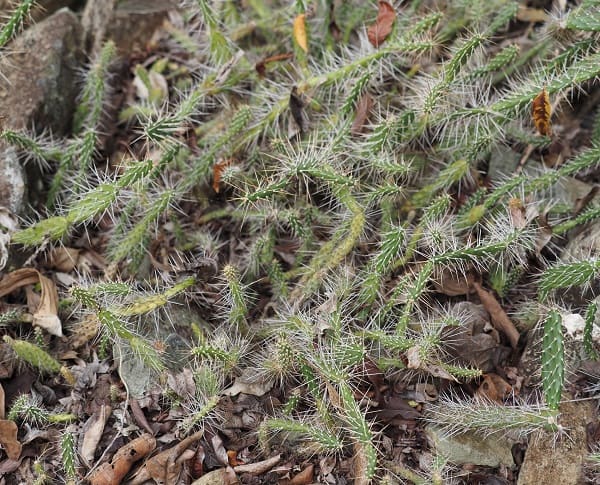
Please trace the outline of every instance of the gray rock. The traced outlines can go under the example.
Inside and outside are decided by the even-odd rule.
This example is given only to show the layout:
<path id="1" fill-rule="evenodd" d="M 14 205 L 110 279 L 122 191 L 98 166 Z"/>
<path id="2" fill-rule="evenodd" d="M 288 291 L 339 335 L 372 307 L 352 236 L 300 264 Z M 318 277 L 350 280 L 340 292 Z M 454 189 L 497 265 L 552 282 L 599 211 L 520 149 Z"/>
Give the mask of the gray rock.
<path id="1" fill-rule="evenodd" d="M 154 33 L 163 23 L 169 10 L 176 9 L 179 2 L 175 0 L 127 0 L 118 2 L 114 0 L 105 0 L 101 1 L 88 1 L 82 16 L 82 23 L 84 31 L 84 42 L 86 50 L 91 57 L 100 51 L 103 42 L 108 38 L 114 40 L 120 53 L 125 55 L 137 49 L 143 49 Z"/>
<path id="2" fill-rule="evenodd" d="M 533 436 L 530 440 L 518 478 L 518 485 L 542 484 L 547 485 L 573 485 L 584 483 L 583 474 L 583 464 L 587 454 L 587 437 L 586 430 L 587 424 L 594 420 L 591 402 L 566 402 L 561 405 L 559 422 L 567 428 L 567 435 L 558 436 L 548 431 L 541 432 Z"/>
<path id="3" fill-rule="evenodd" d="M 63 9 L 25 31 L 9 45 L 9 54 L 0 60 L 0 112 L 4 116 L 3 125 L 6 129 L 25 130 L 33 128 L 50 130 L 54 135 L 66 134 L 70 127 L 78 91 L 77 74 L 83 59 L 80 48 L 81 28 L 75 15 L 67 9 Z M 0 147 L 0 204 L 17 213 L 21 213 L 27 184 L 25 174 L 19 163 L 15 149 L 2 143 Z M 33 169 L 29 175 L 30 180 L 40 176 Z"/>
<path id="4" fill-rule="evenodd" d="M 511 450 L 515 442 L 506 437 L 501 435 L 485 437 L 469 432 L 459 435 L 449 436 L 434 426 L 428 426 L 426 429 L 426 434 L 428 438 L 432 443 L 438 455 L 446 457 L 451 462 L 455 464 L 473 464 L 483 466 L 497 467 L 503 465 L 510 467 L 514 466 L 514 462 Z M 545 483 L 543 482 L 530 482 L 533 483 Z"/>

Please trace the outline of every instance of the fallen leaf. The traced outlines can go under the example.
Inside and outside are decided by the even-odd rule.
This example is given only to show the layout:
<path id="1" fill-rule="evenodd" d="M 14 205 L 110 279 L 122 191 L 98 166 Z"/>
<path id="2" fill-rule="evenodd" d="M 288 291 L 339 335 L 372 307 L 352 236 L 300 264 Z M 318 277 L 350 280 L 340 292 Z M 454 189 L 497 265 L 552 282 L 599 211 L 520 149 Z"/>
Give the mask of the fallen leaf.
<path id="1" fill-rule="evenodd" d="M 103 463 L 100 467 L 98 467 L 89 479 L 91 485 L 120 485 L 122 480 L 130 470 L 133 464 L 149 454 L 156 448 L 156 440 L 151 434 L 145 434 L 133 440 L 119 449 L 110 462 Z"/>
<path id="2" fill-rule="evenodd" d="M 49 257 L 49 263 L 50 267 L 64 273 L 70 273 L 77 265 L 81 251 L 79 249 L 60 246 L 51 250 Z"/>
<path id="3" fill-rule="evenodd" d="M 189 447 L 203 436 L 203 431 L 199 431 L 182 440 L 174 446 L 148 459 L 130 482 L 129 485 L 140 485 L 151 479 L 159 483 L 166 484 L 177 483 L 184 462 L 190 459 L 194 455 L 184 454 Z"/>
<path id="4" fill-rule="evenodd" d="M 396 16 L 394 8 L 386 1 L 379 1 L 379 8 L 377 17 L 375 23 L 367 29 L 367 35 L 370 42 L 373 46 L 377 48 L 384 42 L 391 32 Z"/>
<path id="5" fill-rule="evenodd" d="M 17 439 L 18 430 L 17 425 L 14 421 L 1 419 L 0 422 L 0 444 L 3 446 L 8 458 L 14 461 L 18 460 L 21 453 L 22 447 L 21 443 Z"/>
<path id="6" fill-rule="evenodd" d="M 210 472 L 198 479 L 194 481 L 191 485 L 231 485 L 239 483 L 236 475 L 234 471 L 230 466 L 226 468 L 219 469 Z"/>
<path id="7" fill-rule="evenodd" d="M 532 103 L 532 115 L 537 131 L 542 135 L 547 136 L 551 136 L 551 106 L 548 93 L 545 86 L 542 91 L 535 97 Z"/>
<path id="8" fill-rule="evenodd" d="M 508 203 L 508 207 L 511 220 L 512 226 L 517 229 L 522 229 L 527 226 L 527 222 L 525 214 L 525 209 L 522 202 L 519 198 L 511 198 Z"/>
<path id="9" fill-rule="evenodd" d="M 233 158 L 229 158 L 216 163 L 213 167 L 213 183 L 212 185 L 215 192 L 219 194 L 220 188 L 220 183 L 223 171 L 230 165 L 231 165 L 234 160 Z"/>
<path id="10" fill-rule="evenodd" d="M 513 349 L 517 347 L 520 334 L 493 294 L 483 289 L 478 282 L 474 282 L 473 286 L 477 292 L 482 304 L 490 316 L 492 323 L 496 329 L 504 333 L 508 338 Z"/>
<path id="11" fill-rule="evenodd" d="M 433 285 L 436 291 L 448 296 L 456 296 L 467 295 L 473 292 L 472 284 L 474 280 L 473 274 L 469 272 L 465 275 L 461 272 L 454 271 L 450 268 L 446 267 L 441 269 L 439 274 L 433 280 Z"/>
<path id="12" fill-rule="evenodd" d="M 191 464 L 190 465 L 192 478 L 196 479 L 201 477 L 204 473 L 203 463 L 206 455 L 205 451 L 203 446 L 199 444 L 195 453 Z"/>
<path id="13" fill-rule="evenodd" d="M 259 397 L 264 395 L 272 389 L 274 383 L 271 379 L 263 380 L 258 380 L 254 378 L 254 376 L 243 375 L 236 378 L 232 386 L 221 393 L 227 396 L 235 396 L 241 393 L 248 394 Z"/>
<path id="14" fill-rule="evenodd" d="M 248 464 L 240 465 L 233 468 L 236 473 L 246 473 L 255 475 L 259 475 L 265 473 L 275 466 L 281 459 L 281 455 L 279 454 L 268 459 L 258 462 Z"/>
<path id="15" fill-rule="evenodd" d="M 313 482 L 314 469 L 314 465 L 310 464 L 303 470 L 299 473 L 294 476 L 288 483 L 290 485 L 307 485 Z"/>
<path id="16" fill-rule="evenodd" d="M 488 401 L 492 401 L 500 404 L 504 404 L 504 399 L 510 395 L 513 391 L 513 387 L 500 376 L 494 373 L 484 374 L 484 378 L 476 392 L 476 397 L 483 398 Z"/>
<path id="17" fill-rule="evenodd" d="M 85 431 L 81 448 L 80 453 L 84 460 L 89 463 L 93 462 L 95 451 L 102 437 L 106 423 L 112 411 L 110 406 L 103 404 L 87 421 L 84 426 Z"/>
<path id="18" fill-rule="evenodd" d="M 233 467 L 239 466 L 244 464 L 244 462 L 238 460 L 237 455 L 237 451 L 235 450 L 227 450 L 228 464 Z"/>
<path id="19" fill-rule="evenodd" d="M 281 61 L 289 59 L 293 57 L 293 53 L 287 53 L 283 54 L 279 54 L 268 57 L 256 63 L 255 68 L 260 77 L 264 77 L 266 74 L 266 70 L 267 64 Z"/>
<path id="20" fill-rule="evenodd" d="M 517 13 L 517 20 L 524 22 L 534 22 L 532 23 L 540 22 L 544 22 L 548 20 L 549 16 L 543 9 L 539 9 L 527 7 L 522 5 L 519 5 Z"/>
<path id="21" fill-rule="evenodd" d="M 363 130 L 371 110 L 374 103 L 373 97 L 368 93 L 364 93 L 357 103 L 355 119 L 354 120 L 351 127 L 351 134 L 355 136 L 360 134 Z"/>
<path id="22" fill-rule="evenodd" d="M 306 28 L 305 14 L 298 14 L 294 20 L 293 25 L 293 36 L 295 41 L 302 50 L 306 53 L 308 53 L 308 42 Z"/>
<path id="23" fill-rule="evenodd" d="M 14 271 L 6 275 L 0 282 L 0 297 L 7 295 L 22 287 L 39 283 L 41 287 L 41 294 L 39 304 L 33 315 L 33 324 L 44 329 L 49 333 L 56 336 L 62 336 L 61 322 L 58 316 L 58 294 L 55 284 L 36 270 L 32 268 L 24 268 Z"/>

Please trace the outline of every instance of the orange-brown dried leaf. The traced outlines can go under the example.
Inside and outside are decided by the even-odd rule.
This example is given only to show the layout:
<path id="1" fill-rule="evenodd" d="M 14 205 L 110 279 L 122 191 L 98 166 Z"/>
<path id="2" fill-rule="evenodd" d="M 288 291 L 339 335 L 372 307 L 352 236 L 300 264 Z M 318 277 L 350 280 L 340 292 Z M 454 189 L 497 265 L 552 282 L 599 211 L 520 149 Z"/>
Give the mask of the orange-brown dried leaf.
<path id="1" fill-rule="evenodd" d="M 374 99 L 369 93 L 365 93 L 359 100 L 357 104 L 355 118 L 352 124 L 351 129 L 351 134 L 355 136 L 360 134 L 363 130 L 374 103 Z"/>
<path id="2" fill-rule="evenodd" d="M 267 57 L 260 61 L 256 63 L 255 68 L 260 77 L 264 77 L 266 73 L 266 65 L 272 63 L 287 60 L 293 57 L 293 53 L 285 53 L 283 54 L 279 54 Z"/>
<path id="3" fill-rule="evenodd" d="M 505 398 L 509 396 L 513 391 L 512 386 L 500 376 L 494 373 L 490 373 L 485 375 L 483 380 L 476 392 L 476 396 L 486 400 L 495 402 L 499 404 L 503 404 Z"/>
<path id="4" fill-rule="evenodd" d="M 289 481 L 289 485 L 307 485 L 313 482 L 314 469 L 314 465 L 310 464 L 306 468 L 296 475 Z"/>
<path id="5" fill-rule="evenodd" d="M 2 419 L 0 422 L 0 443 L 3 447 L 9 459 L 14 461 L 18 460 L 21 453 L 22 447 L 21 443 L 17 439 L 18 428 L 15 422 L 11 420 L 6 420 Z"/>
<path id="6" fill-rule="evenodd" d="M 19 288 L 34 284 L 39 283 L 41 288 L 41 296 L 39 302 L 33 316 L 33 324 L 41 327 L 53 335 L 60 337 L 62 336 L 61 322 L 58 316 L 57 310 L 58 306 L 58 295 L 56 286 L 53 281 L 43 275 L 33 268 L 23 268 L 14 271 L 6 275 L 0 282 L 0 297 L 7 295 Z"/>
<path id="7" fill-rule="evenodd" d="M 509 212 L 511 220 L 512 225 L 517 229 L 523 229 L 527 224 L 525 212 L 525 208 L 522 202 L 519 198 L 511 198 L 508 203 Z"/>
<path id="8" fill-rule="evenodd" d="M 532 117 L 538 133 L 545 136 L 551 136 L 551 106 L 548 93 L 545 87 L 534 99 L 532 103 Z"/>
<path id="9" fill-rule="evenodd" d="M 489 313 L 493 326 L 498 330 L 504 333 L 508 338 L 513 349 L 517 347 L 519 338 L 519 333 L 514 325 L 493 294 L 483 289 L 478 282 L 474 282 L 473 285 L 485 310 Z"/>
<path id="10" fill-rule="evenodd" d="M 213 188 L 216 193 L 219 193 L 220 189 L 220 185 L 222 174 L 227 167 L 233 163 L 233 159 L 230 158 L 216 163 L 213 167 Z"/>
<path id="11" fill-rule="evenodd" d="M 130 481 L 130 485 L 140 485 L 152 479 L 160 483 L 172 483 L 166 481 L 167 477 L 171 478 L 179 474 L 184 463 L 178 460 L 191 445 L 202 437 L 204 432 L 200 431 L 182 440 L 176 445 L 152 457 L 146 461 L 144 465 L 136 474 L 134 478 Z M 185 456 L 186 460 L 192 458 Z"/>
<path id="12" fill-rule="evenodd" d="M 156 440 L 151 434 L 144 434 L 120 448 L 114 456 L 110 463 L 105 463 L 98 468 L 90 478 L 90 485 L 119 485 L 130 470 L 134 463 L 151 453 L 156 447 Z"/>
<path id="13" fill-rule="evenodd" d="M 370 42 L 376 48 L 380 46 L 387 38 L 391 32 L 396 18 L 396 13 L 392 5 L 385 1 L 379 1 L 379 8 L 377 17 L 375 23 L 367 28 L 367 35 Z"/>
<path id="14" fill-rule="evenodd" d="M 294 20 L 293 25 L 293 36 L 295 41 L 302 50 L 306 53 L 308 53 L 308 40 L 307 38 L 305 14 L 298 14 Z"/>

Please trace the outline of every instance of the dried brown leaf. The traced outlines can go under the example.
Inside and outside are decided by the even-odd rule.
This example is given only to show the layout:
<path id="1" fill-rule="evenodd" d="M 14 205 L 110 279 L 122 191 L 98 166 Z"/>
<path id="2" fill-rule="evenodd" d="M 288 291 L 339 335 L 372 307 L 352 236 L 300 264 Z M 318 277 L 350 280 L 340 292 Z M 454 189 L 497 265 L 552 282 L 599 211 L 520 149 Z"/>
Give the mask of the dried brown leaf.
<path id="1" fill-rule="evenodd" d="M 517 13 L 517 20 L 524 22 L 532 22 L 534 23 L 547 21 L 550 17 L 543 9 L 532 8 L 521 5 L 519 5 Z"/>
<path id="2" fill-rule="evenodd" d="M 308 53 L 308 41 L 306 29 L 306 23 L 305 14 L 298 14 L 294 20 L 293 25 L 293 36 L 295 41 L 302 50 L 306 53 Z"/>
<path id="3" fill-rule="evenodd" d="M 130 481 L 130 485 L 140 485 L 152 479 L 160 483 L 176 483 L 182 468 L 184 460 L 178 460 L 191 445 L 202 437 L 204 431 L 199 431 L 182 440 L 174 446 L 148 459 L 140 470 L 139 469 L 134 478 Z M 185 459 L 191 458 L 186 454 Z"/>
<path id="4" fill-rule="evenodd" d="M 494 373 L 490 373 L 485 375 L 483 380 L 476 392 L 477 397 L 500 404 L 504 404 L 504 399 L 510 395 L 513 391 L 513 387 L 500 376 Z"/>
<path id="5" fill-rule="evenodd" d="M 219 193 L 220 189 L 220 183 L 222 175 L 225 169 L 229 166 L 234 162 L 234 158 L 229 158 L 216 163 L 213 167 L 213 188 L 216 193 Z"/>
<path id="6" fill-rule="evenodd" d="M 268 57 L 256 63 L 255 68 L 260 77 L 264 77 L 266 74 L 266 70 L 267 64 L 275 62 L 279 62 L 285 60 L 287 60 L 293 57 L 293 53 L 287 53 L 283 54 L 279 54 Z"/>
<path id="7" fill-rule="evenodd" d="M 85 430 L 80 452 L 81 455 L 87 463 L 92 463 L 96 449 L 102 437 L 106 423 L 111 414 L 112 408 L 104 403 L 88 420 L 84 426 Z"/>
<path id="8" fill-rule="evenodd" d="M 391 32 L 396 18 L 396 13 L 392 5 L 385 1 L 379 1 L 379 8 L 377 17 L 375 23 L 367 28 L 367 35 L 370 42 L 373 46 L 377 48 L 384 42 Z"/>
<path id="9" fill-rule="evenodd" d="M 151 434 L 145 434 L 133 440 L 119 449 L 110 462 L 103 463 L 92 475 L 89 479 L 91 485 L 119 485 L 130 470 L 133 464 L 149 454 L 156 448 L 156 440 Z"/>
<path id="10" fill-rule="evenodd" d="M 515 326 L 502 308 L 500 304 L 492 293 L 484 290 L 478 282 L 474 282 L 473 285 L 480 299 L 483 306 L 490 315 L 491 321 L 495 328 L 505 334 L 509 340 L 513 349 L 517 347 L 519 338 L 519 333 Z"/>
<path id="11" fill-rule="evenodd" d="M 552 110 L 548 93 L 545 86 L 542 91 L 535 97 L 532 103 L 532 117 L 537 130 L 542 135 L 547 136 L 551 136 L 551 112 Z"/>
<path id="12" fill-rule="evenodd" d="M 60 319 L 58 317 L 58 294 L 55 284 L 36 270 L 32 268 L 24 268 L 14 271 L 6 275 L 0 282 L 0 298 L 22 287 L 34 284 L 39 283 L 41 287 L 41 294 L 39 304 L 33 315 L 33 324 L 41 327 L 53 335 L 58 336 L 62 336 L 62 331 Z"/>
<path id="13" fill-rule="evenodd" d="M 294 476 L 288 483 L 290 485 L 307 485 L 313 482 L 314 469 L 314 465 L 310 464 L 303 470 L 299 473 Z"/>
<path id="14" fill-rule="evenodd" d="M 281 455 L 278 454 L 268 459 L 258 462 L 247 464 L 235 466 L 233 470 L 237 473 L 246 473 L 254 475 L 259 475 L 265 473 L 275 466 L 281 459 Z"/>
<path id="15" fill-rule="evenodd" d="M 62 272 L 69 273 L 77 266 L 81 250 L 62 246 L 54 248 L 50 253 L 49 258 L 50 267 Z"/>
<path id="16" fill-rule="evenodd" d="M 18 428 L 15 422 L 11 420 L 6 420 L 2 419 L 0 422 L 0 444 L 3 446 L 8 458 L 14 461 L 18 460 L 21 453 L 22 447 L 21 443 L 17 439 Z"/>
<path id="17" fill-rule="evenodd" d="M 351 134 L 355 136 L 360 134 L 363 130 L 371 110 L 374 103 L 373 97 L 368 93 L 364 93 L 357 103 L 355 119 L 354 120 L 351 127 Z"/>
<path id="18" fill-rule="evenodd" d="M 290 92 L 289 105 L 292 116 L 294 120 L 299 128 L 301 133 L 305 133 L 308 129 L 308 119 L 305 110 L 305 104 L 301 94 L 295 85 Z"/>
<path id="19" fill-rule="evenodd" d="M 219 469 L 210 472 L 198 479 L 194 481 L 191 485 L 231 485 L 239 483 L 236 475 L 234 471 L 230 466 L 226 468 Z"/>
<path id="20" fill-rule="evenodd" d="M 511 220 L 512 226 L 517 229 L 522 229 L 526 227 L 527 223 L 525 211 L 525 208 L 522 202 L 519 198 L 511 198 L 508 203 L 508 207 Z"/>

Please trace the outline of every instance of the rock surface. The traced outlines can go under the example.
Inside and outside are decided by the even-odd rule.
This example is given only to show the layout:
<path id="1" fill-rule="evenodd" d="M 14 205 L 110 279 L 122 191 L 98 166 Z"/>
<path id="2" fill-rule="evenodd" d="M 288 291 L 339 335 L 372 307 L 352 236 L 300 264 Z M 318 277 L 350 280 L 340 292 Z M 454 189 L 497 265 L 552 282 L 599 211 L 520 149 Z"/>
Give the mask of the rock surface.
<path id="1" fill-rule="evenodd" d="M 514 462 L 511 450 L 514 442 L 502 436 L 492 436 L 486 438 L 473 433 L 466 433 L 458 435 L 449 436 L 433 426 L 427 426 L 426 433 L 428 438 L 434 446 L 437 454 L 446 457 L 451 463 L 458 464 L 473 464 L 483 466 L 497 467 L 503 465 L 510 467 L 514 466 Z M 544 483 L 542 482 L 529 482 L 532 483 Z"/>
<path id="2" fill-rule="evenodd" d="M 4 77 L 0 78 L 0 112 L 4 116 L 3 127 L 14 130 L 25 130 L 43 127 L 56 135 L 66 134 L 70 127 L 78 90 L 78 74 L 83 58 L 80 48 L 81 30 L 78 20 L 70 10 L 63 9 L 26 30 L 9 45 L 9 54 L 0 60 L 0 70 Z M 16 150 L 12 147 L 0 142 L 0 205 L 4 206 L 16 213 L 22 213 L 25 190 L 28 185 Z M 40 174 L 32 170 L 28 177 L 31 181 Z"/>
<path id="3" fill-rule="evenodd" d="M 564 402 L 560 408 L 561 415 L 559 420 L 567 429 L 568 435 L 557 437 L 553 433 L 544 431 L 533 436 L 530 440 L 520 472 L 517 484 L 522 485 L 542 484 L 547 485 L 573 485 L 585 483 L 582 473 L 582 466 L 587 454 L 587 442 L 586 425 L 594 420 L 590 402 Z"/>
<path id="4" fill-rule="evenodd" d="M 81 18 L 84 31 L 84 42 L 86 50 L 91 57 L 100 51 L 103 42 L 107 39 L 114 40 L 120 53 L 124 55 L 138 49 L 143 49 L 154 33 L 162 24 L 167 15 L 168 11 L 178 7 L 178 0 L 127 0 L 119 2 L 115 0 L 88 1 Z"/>

